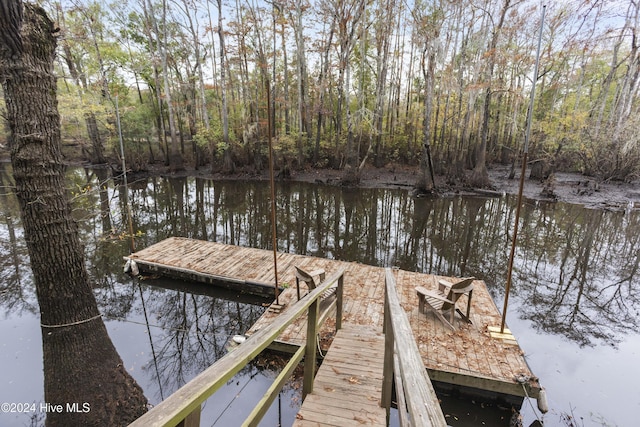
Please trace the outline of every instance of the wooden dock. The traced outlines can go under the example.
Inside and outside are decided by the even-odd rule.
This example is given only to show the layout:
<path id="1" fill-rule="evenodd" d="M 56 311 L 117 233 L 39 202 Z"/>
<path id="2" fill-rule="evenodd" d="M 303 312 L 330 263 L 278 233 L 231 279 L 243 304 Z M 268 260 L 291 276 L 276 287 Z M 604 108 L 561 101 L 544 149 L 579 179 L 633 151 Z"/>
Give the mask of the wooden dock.
<path id="1" fill-rule="evenodd" d="M 386 411 L 380 405 L 383 375 L 384 337 L 381 333 L 375 333 L 367 326 L 345 325 L 337 334 L 315 377 L 313 392 L 307 395 L 293 425 L 295 427 L 322 426 L 352 427 L 369 426 L 386 426 Z"/>
<path id="2" fill-rule="evenodd" d="M 415 286 L 437 289 L 438 279 L 456 280 L 451 278 L 400 270 L 396 270 L 395 275 L 400 302 L 407 314 L 415 338 L 432 381 L 503 395 L 539 397 L 540 385 L 527 364 L 522 351 L 511 334 L 497 334 L 494 329 L 500 326 L 501 316 L 483 281 L 475 280 L 470 317 L 472 325 L 457 319 L 455 332 L 449 329 L 432 314 L 419 313 Z M 273 252 L 184 238 L 169 238 L 131 255 L 142 271 L 152 271 L 184 278 L 187 273 L 190 279 L 211 283 L 211 277 L 221 280 L 226 278 L 239 284 L 245 281 L 266 284 L 274 282 Z M 286 287 L 280 295 L 279 302 L 287 306 L 296 301 L 294 265 L 310 270 L 325 269 L 328 274 L 340 268 L 346 268 L 344 287 L 344 323 L 367 326 L 373 331 L 381 331 L 383 323 L 384 283 L 385 274 L 383 268 L 348 262 L 278 252 L 278 275 L 281 285 Z M 306 321 L 301 319 L 291 325 L 280 335 L 279 342 L 284 346 L 298 346 L 305 342 Z M 253 333 L 271 322 L 278 313 L 267 311 L 246 334 Z M 459 301 L 461 307 L 466 307 L 466 296 Z"/>

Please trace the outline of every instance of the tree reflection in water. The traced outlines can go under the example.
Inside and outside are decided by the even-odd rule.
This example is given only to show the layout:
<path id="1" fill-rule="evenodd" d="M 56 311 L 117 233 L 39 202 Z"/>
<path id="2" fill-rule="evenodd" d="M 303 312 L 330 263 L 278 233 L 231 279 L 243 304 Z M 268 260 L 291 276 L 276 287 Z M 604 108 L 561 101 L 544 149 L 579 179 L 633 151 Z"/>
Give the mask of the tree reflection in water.
<path id="1" fill-rule="evenodd" d="M 432 200 L 411 198 L 406 191 L 374 189 L 349 190 L 327 186 L 296 183 L 278 183 L 277 195 L 278 247 L 282 251 L 446 275 L 474 276 L 484 279 L 497 303 L 501 301 L 515 213 L 515 197 L 491 198 L 458 197 Z M 619 343 L 638 329 L 639 291 L 634 287 L 639 261 L 640 217 L 637 212 L 612 212 L 559 203 L 528 202 L 523 207 L 513 278 L 512 312 L 531 322 L 533 328 L 570 339 L 578 346 Z M 260 248 L 271 248 L 269 187 L 265 182 L 218 182 L 196 178 L 151 178 L 132 182 L 130 192 L 137 248 L 142 248 L 170 236 L 182 236 Z M 245 331 L 264 309 L 260 305 L 246 304 L 235 299 L 215 298 L 206 293 L 150 286 L 143 282 L 141 290 L 150 326 L 152 351 L 144 356 L 144 373 L 158 396 L 147 396 L 155 401 L 172 391 L 224 354 L 228 336 Z M 102 188 L 102 192 L 88 190 L 76 199 L 76 208 L 100 307 L 106 317 L 144 322 L 144 314 L 138 286 L 125 279 L 121 272 L 122 256 L 127 254 L 127 242 L 116 238 L 127 229 L 121 188 L 112 184 L 98 186 L 99 175 L 72 168 L 68 174 L 70 188 Z M 24 258 L 25 250 L 12 196 L 3 196 L 0 230 L 1 306 L 6 315 L 33 310 L 35 303 Z"/>
<path id="2" fill-rule="evenodd" d="M 12 193 L 13 189 L 12 180 L 5 168 L 0 167 L 0 214 L 2 218 L 0 225 L 0 278 L 0 302 L 7 307 L 7 311 L 20 313 L 24 311 L 34 314 L 38 313 L 39 308 L 32 286 L 23 286 L 23 283 L 31 283 L 31 271 L 23 260 L 28 259 L 28 252 L 19 219 L 19 207 L 16 199 Z M 29 276 L 23 279 L 23 275 Z"/>
<path id="3" fill-rule="evenodd" d="M 279 249 L 283 251 L 447 275 L 473 275 L 484 279 L 497 301 L 501 300 L 509 245 L 515 213 L 514 197 L 488 199 L 484 198 L 417 199 L 409 196 L 406 191 L 371 189 L 352 190 L 296 183 L 281 183 L 277 192 Z M 638 214 L 585 209 L 579 206 L 558 203 L 550 204 L 528 202 L 524 207 L 514 270 L 513 293 L 527 304 L 520 306 L 520 315 L 533 321 L 537 328 L 566 336 L 581 345 L 603 342 L 615 344 L 623 333 L 637 327 L 638 293 L 630 286 L 638 267 Z M 141 232 L 137 245 L 143 247 L 170 236 L 184 236 L 260 248 L 269 248 L 270 240 L 268 187 L 262 182 L 216 182 L 192 177 L 168 180 L 154 179 L 139 181 L 131 196 L 137 229 Z"/>
<path id="4" fill-rule="evenodd" d="M 632 286 L 637 273 L 639 260 L 638 229 L 638 215 L 598 210 L 588 210 L 568 205 L 546 205 L 536 209 L 530 208 L 525 234 L 526 250 L 521 256 L 529 261 L 524 263 L 519 272 L 521 298 L 530 302 L 530 306 L 522 305 L 522 315 L 534 321 L 536 327 L 565 336 L 581 345 L 591 345 L 602 342 L 614 345 L 620 342 L 626 333 L 638 330 L 639 322 L 637 314 L 640 306 L 640 292 Z"/>
<path id="5" fill-rule="evenodd" d="M 98 289 L 98 300 L 106 318 L 140 325 L 146 327 L 143 332 L 148 338 L 151 357 L 144 361 L 142 368 L 149 376 L 148 381 L 157 385 L 154 389 L 156 396 L 148 396 L 154 401 L 159 401 L 186 383 L 196 375 L 227 353 L 227 346 L 232 335 L 245 333 L 264 311 L 263 300 L 239 295 L 227 291 L 209 288 L 204 285 L 191 284 L 163 279 L 155 279 L 134 284 L 126 283 L 118 285 L 106 292 Z"/>

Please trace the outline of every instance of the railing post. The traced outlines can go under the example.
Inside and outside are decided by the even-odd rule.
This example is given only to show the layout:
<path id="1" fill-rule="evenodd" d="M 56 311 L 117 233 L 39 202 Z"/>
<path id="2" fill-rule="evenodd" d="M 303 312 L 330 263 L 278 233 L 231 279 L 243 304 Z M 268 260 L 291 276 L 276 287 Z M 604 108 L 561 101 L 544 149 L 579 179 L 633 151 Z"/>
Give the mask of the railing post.
<path id="1" fill-rule="evenodd" d="M 338 284 L 336 292 L 336 332 L 342 328 L 343 308 L 343 293 L 344 273 L 338 278 Z"/>
<path id="2" fill-rule="evenodd" d="M 201 406 L 197 406 L 199 407 L 190 413 L 186 418 L 179 423 L 176 427 L 200 427 L 201 410 Z"/>
<path id="3" fill-rule="evenodd" d="M 383 325 L 383 331 L 385 335 L 384 366 L 383 364 L 383 379 L 381 401 L 382 407 L 385 408 L 387 417 L 387 426 L 389 423 L 390 411 L 392 396 L 392 390 L 394 370 L 394 344 L 393 328 L 391 324 L 391 317 L 389 303 L 386 280 L 385 280 L 384 318 Z"/>
<path id="4" fill-rule="evenodd" d="M 319 311 L 319 304 L 320 300 L 319 295 L 309 307 L 307 323 L 307 336 L 305 358 L 304 363 L 303 394 L 303 401 L 307 394 L 313 392 L 313 384 L 315 375 L 317 346 L 317 339 L 316 339 L 318 331 L 317 323 Z"/>

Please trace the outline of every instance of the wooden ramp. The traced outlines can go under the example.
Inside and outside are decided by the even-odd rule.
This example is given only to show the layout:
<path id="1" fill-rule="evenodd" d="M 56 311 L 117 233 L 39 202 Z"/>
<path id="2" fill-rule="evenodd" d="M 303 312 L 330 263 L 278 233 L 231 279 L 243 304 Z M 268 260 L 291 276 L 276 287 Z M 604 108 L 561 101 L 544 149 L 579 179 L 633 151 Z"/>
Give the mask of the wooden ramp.
<path id="1" fill-rule="evenodd" d="M 294 427 L 327 426 L 347 427 L 352 426 L 386 426 L 386 412 L 380 405 L 383 375 L 384 335 L 375 333 L 371 328 L 359 325 L 346 325 L 336 335 L 315 377 L 313 392 L 306 397 L 293 425 Z"/>
<path id="2" fill-rule="evenodd" d="M 395 270 L 396 286 L 401 305 L 407 313 L 412 330 L 431 380 L 456 386 L 462 386 L 497 394 L 538 397 L 540 385 L 528 366 L 523 352 L 511 334 L 496 334 L 495 329 L 501 322 L 501 315 L 482 280 L 475 280 L 471 308 L 471 325 L 456 318 L 456 330 L 450 330 L 431 313 L 419 313 L 415 286 L 437 289 L 438 279 L 444 279 L 456 282 L 455 278 L 399 270 Z M 131 255 L 142 271 L 156 272 L 211 283 L 210 277 L 225 278 L 237 285 L 238 293 L 243 291 L 245 282 L 274 283 L 273 252 L 269 251 L 183 238 L 169 238 Z M 278 275 L 281 285 L 286 286 L 279 298 L 280 305 L 289 306 L 297 301 L 295 285 L 295 265 L 308 270 L 325 269 L 327 274 L 345 267 L 343 322 L 350 324 L 366 326 L 377 331 L 382 331 L 385 279 L 384 268 L 349 262 L 278 252 Z M 296 348 L 306 341 L 306 318 L 300 318 L 283 332 L 278 340 L 282 348 Z M 271 323 L 279 313 L 268 311 L 245 333 L 251 334 Z M 329 318 L 324 329 L 328 335 L 334 325 Z M 460 307 L 466 307 L 467 297 L 463 296 L 458 303 Z M 308 292 L 301 284 L 302 296 Z"/>

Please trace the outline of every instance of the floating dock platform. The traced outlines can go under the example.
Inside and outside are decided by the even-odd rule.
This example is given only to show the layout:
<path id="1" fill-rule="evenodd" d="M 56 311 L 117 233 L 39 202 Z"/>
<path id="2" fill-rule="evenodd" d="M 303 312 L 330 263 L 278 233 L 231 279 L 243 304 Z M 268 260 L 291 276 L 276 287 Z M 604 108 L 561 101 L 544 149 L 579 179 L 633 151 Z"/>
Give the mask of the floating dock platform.
<path id="1" fill-rule="evenodd" d="M 397 291 L 402 306 L 406 312 L 425 366 L 432 381 L 447 386 L 462 387 L 468 392 L 489 397 L 502 397 L 512 403 L 520 403 L 525 396 L 538 399 L 541 389 L 539 382 L 529 368 L 522 351 L 513 335 L 507 329 L 500 335 L 501 316 L 483 281 L 475 279 L 470 314 L 471 325 L 456 317 L 455 330 L 448 329 L 433 313 L 419 313 L 415 286 L 436 289 L 439 278 L 455 282 L 455 278 L 399 270 L 395 270 Z M 130 255 L 142 273 L 153 273 L 232 288 L 240 292 L 275 295 L 273 251 L 174 237 L 162 241 Z M 277 261 L 280 286 L 279 304 L 285 307 L 298 301 L 294 265 L 309 271 L 323 269 L 328 273 L 345 267 L 343 320 L 347 323 L 365 326 L 376 332 L 382 332 L 385 281 L 385 268 L 349 262 L 278 252 Z M 306 320 L 302 319 L 287 328 L 278 339 L 279 349 L 294 348 L 305 342 Z M 253 333 L 271 322 L 280 313 L 268 309 L 246 334 Z M 460 307 L 466 307 L 467 297 L 463 296 L 458 303 Z M 332 326 L 330 318 L 325 327 L 329 332 Z M 302 282 L 301 291 L 303 295 L 308 291 Z"/>

